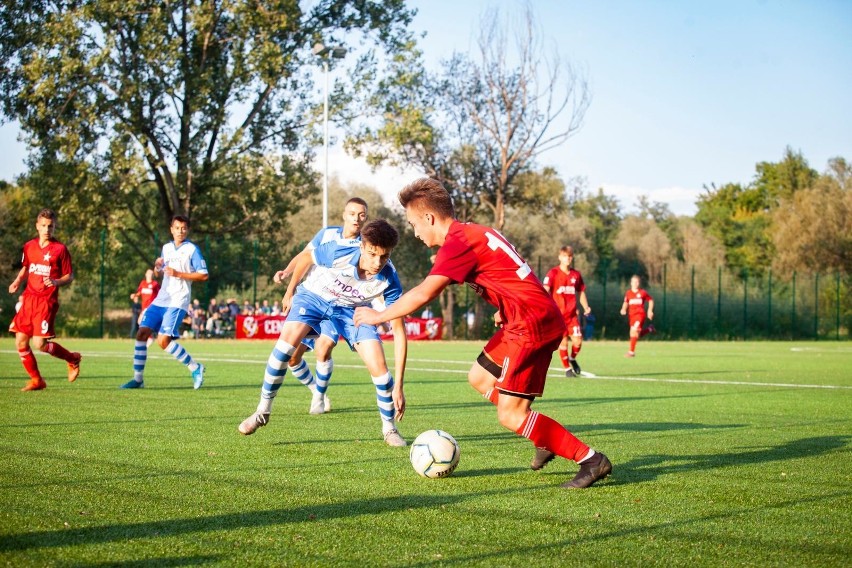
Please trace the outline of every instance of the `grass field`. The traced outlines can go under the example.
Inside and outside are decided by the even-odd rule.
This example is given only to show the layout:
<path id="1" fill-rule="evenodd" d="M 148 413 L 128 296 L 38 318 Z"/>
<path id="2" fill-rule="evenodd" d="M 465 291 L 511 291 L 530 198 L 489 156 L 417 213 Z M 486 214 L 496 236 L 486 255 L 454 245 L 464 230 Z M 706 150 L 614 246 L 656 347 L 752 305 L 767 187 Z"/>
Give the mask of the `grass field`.
<path id="1" fill-rule="evenodd" d="M 204 388 L 193 392 L 187 370 L 155 348 L 151 353 L 144 390 L 122 391 L 116 387 L 131 377 L 130 340 L 66 340 L 65 346 L 85 353 L 81 377 L 74 385 L 66 382 L 64 363 L 41 356 L 38 360 L 49 386 L 44 392 L 22 393 L 24 374 L 10 338 L 0 340 L 0 563 L 11 566 L 88 565 L 139 566 L 229 565 L 250 566 L 562 566 L 566 565 L 849 566 L 852 561 L 852 346 L 848 343 L 640 343 L 635 360 L 624 359 L 625 343 L 591 342 L 584 345 L 580 363 L 599 378 L 565 379 L 555 361 L 545 395 L 534 407 L 566 424 L 581 439 L 606 453 L 615 465 L 612 477 L 585 491 L 558 488 L 577 471 L 575 464 L 559 459 L 539 473 L 528 469 L 532 445 L 498 426 L 494 409 L 465 384 L 466 371 L 481 348 L 480 342 L 412 343 L 406 385 L 408 412 L 399 430 L 410 440 L 423 429 L 442 428 L 457 437 L 463 455 L 454 476 L 440 480 L 420 479 L 409 466 L 407 448 L 390 448 L 382 443 L 373 386 L 353 355 L 338 348 L 330 394 L 334 411 L 322 416 L 308 416 L 309 392 L 289 376 L 278 395 L 270 425 L 247 438 L 237 434 L 236 425 L 255 409 L 270 342 L 184 341 L 189 351 L 209 367 Z"/>

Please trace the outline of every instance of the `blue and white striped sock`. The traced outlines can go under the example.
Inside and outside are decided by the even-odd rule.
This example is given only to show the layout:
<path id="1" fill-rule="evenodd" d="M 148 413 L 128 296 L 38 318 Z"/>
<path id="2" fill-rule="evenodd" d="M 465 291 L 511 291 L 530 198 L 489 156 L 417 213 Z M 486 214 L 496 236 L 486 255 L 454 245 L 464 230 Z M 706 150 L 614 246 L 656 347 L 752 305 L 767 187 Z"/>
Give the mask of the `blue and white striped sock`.
<path id="1" fill-rule="evenodd" d="M 302 384 L 312 390 L 314 390 L 315 384 L 314 377 L 306 361 L 303 359 L 295 366 L 288 365 L 288 367 L 293 376 Z"/>
<path id="2" fill-rule="evenodd" d="M 316 387 L 318 392 L 324 394 L 327 390 L 330 379 L 333 372 L 333 359 L 330 359 L 326 361 L 317 361 L 316 366 Z"/>
<path id="3" fill-rule="evenodd" d="M 392 392 L 394 384 L 394 380 L 390 373 L 388 372 L 383 375 L 378 377 L 371 377 L 376 389 L 377 404 L 382 422 L 383 434 L 394 428 L 394 417 L 395 413 L 392 396 Z"/>
<path id="4" fill-rule="evenodd" d="M 143 382 L 143 378 L 147 357 L 147 345 L 145 341 L 136 341 L 135 344 L 133 364 L 134 375 L 133 379 L 138 382 Z"/>
<path id="5" fill-rule="evenodd" d="M 192 358 L 182 346 L 175 341 L 171 341 L 166 348 L 165 351 L 170 354 L 181 363 L 188 367 L 191 372 L 196 370 L 198 367 L 198 363 L 194 362 Z"/>
<path id="6" fill-rule="evenodd" d="M 261 393 L 261 397 L 257 411 L 262 414 L 267 414 L 271 412 L 272 403 L 284 379 L 290 358 L 295 351 L 295 347 L 280 339 L 276 343 L 268 359 Z"/>

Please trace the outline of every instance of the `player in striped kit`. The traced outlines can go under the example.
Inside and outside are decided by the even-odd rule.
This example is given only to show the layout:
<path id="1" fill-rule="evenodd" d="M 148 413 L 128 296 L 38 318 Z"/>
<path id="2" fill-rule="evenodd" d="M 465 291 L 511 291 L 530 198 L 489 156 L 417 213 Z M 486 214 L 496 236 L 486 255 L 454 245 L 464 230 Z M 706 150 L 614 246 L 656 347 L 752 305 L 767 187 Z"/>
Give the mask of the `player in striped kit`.
<path id="1" fill-rule="evenodd" d="M 187 367 L 191 374 L 193 385 L 196 390 L 202 386 L 205 367 L 192 359 L 188 352 L 175 340 L 179 335 L 179 327 L 189 308 L 192 282 L 203 282 L 209 278 L 206 263 L 198 247 L 187 239 L 191 223 L 186 216 L 176 215 L 171 220 L 170 231 L 174 240 L 162 246 L 162 256 L 155 261 L 154 270 L 164 274 L 159 293 L 143 315 L 136 338 L 133 363 L 134 375 L 131 380 L 121 385 L 121 389 L 134 389 L 144 387 L 144 373 L 147 357 L 147 341 L 155 330 L 159 334 L 156 341 L 161 348 Z"/>
<path id="2" fill-rule="evenodd" d="M 22 303 L 8 330 L 15 334 L 16 346 L 22 363 L 31 380 L 20 390 L 25 391 L 43 390 L 47 386 L 40 372 L 30 345 L 31 338 L 35 348 L 67 362 L 69 383 L 79 378 L 81 354 L 69 351 L 54 341 L 54 322 L 59 307 L 58 288 L 70 284 L 74 278 L 71 258 L 66 246 L 54 238 L 57 216 L 51 209 L 43 209 L 39 213 L 35 224 L 38 236 L 24 244 L 22 258 L 22 267 L 9 288 L 9 294 L 15 294 L 25 281 L 26 287 L 22 295 Z"/>
<path id="3" fill-rule="evenodd" d="M 293 376 L 313 392 L 309 410 L 309 414 L 322 414 L 331 410 L 331 402 L 326 392 L 333 372 L 332 351 L 336 345 L 339 337 L 329 319 L 324 319 L 320 325 L 320 334 L 316 339 L 306 338 L 298 346 L 289 362 L 289 369 Z M 298 274 L 293 272 L 300 260 L 310 258 L 311 251 L 325 243 L 342 239 L 360 239 L 360 231 L 368 216 L 368 207 L 366 201 L 358 197 L 352 197 L 346 202 L 342 217 L 344 226 L 331 226 L 321 229 L 306 246 L 304 250 L 291 260 L 284 270 L 276 272 L 272 280 L 278 284 L 292 274 L 287 290 L 282 301 L 282 316 L 288 314 L 296 287 L 313 264 L 302 264 L 303 269 Z M 306 351 L 313 349 L 316 359 L 316 379 L 303 357 Z"/>
<path id="4" fill-rule="evenodd" d="M 405 410 L 403 384 L 407 350 L 407 340 L 402 316 L 392 319 L 395 353 L 395 379 L 388 369 L 378 332 L 373 325 L 355 326 L 352 319 L 355 307 L 369 305 L 375 298 L 382 298 L 390 306 L 400 297 L 402 290 L 396 271 L 388 257 L 399 241 L 397 230 L 384 220 L 375 220 L 366 224 L 361 231 L 361 240 L 335 240 L 321 245 L 312 251 L 309 260 L 300 259 L 301 268 L 309 262 L 315 266 L 297 289 L 278 340 L 268 359 L 258 409 L 238 426 L 242 435 L 250 435 L 269 422 L 273 401 L 283 381 L 290 360 L 304 337 L 318 334 L 323 320 L 328 319 L 335 329 L 362 358 L 375 386 L 384 440 L 389 446 L 405 446 L 406 442 L 397 430 L 396 420 L 401 419 Z"/>
<path id="5" fill-rule="evenodd" d="M 553 298 L 562 313 L 566 326 L 566 331 L 558 350 L 567 377 L 580 376 L 581 370 L 576 358 L 582 346 L 583 337 L 577 311 L 578 300 L 583 307 L 585 315 L 591 314 L 591 309 L 586 298 L 584 281 L 579 271 L 575 270 L 572 266 L 574 256 L 572 246 L 563 246 L 558 253 L 559 266 L 553 268 L 548 272 L 543 281 L 544 288 Z M 570 355 L 568 349 L 569 342 L 571 346 Z"/>
<path id="6" fill-rule="evenodd" d="M 610 474 L 612 465 L 605 455 L 594 451 L 574 436 L 558 422 L 529 408 L 535 398 L 542 395 L 552 354 L 561 341 L 565 328 L 561 313 L 536 276 L 510 243 L 494 229 L 471 223 L 461 223 L 455 220 L 452 198 L 440 182 L 432 178 L 422 178 L 405 187 L 398 196 L 416 236 L 430 247 L 439 247 L 432 269 L 423 281 L 382 312 L 360 307 L 355 312 L 355 324 L 375 324 L 412 313 L 433 300 L 450 284 L 466 282 L 489 303 L 498 308 L 496 321 L 502 326 L 486 345 L 468 374 L 468 382 L 497 407 L 497 418 L 501 425 L 532 441 L 537 449 L 531 468 L 539 470 L 557 455 L 580 463 L 580 469 L 573 479 L 561 485 L 567 488 L 585 488 Z"/>

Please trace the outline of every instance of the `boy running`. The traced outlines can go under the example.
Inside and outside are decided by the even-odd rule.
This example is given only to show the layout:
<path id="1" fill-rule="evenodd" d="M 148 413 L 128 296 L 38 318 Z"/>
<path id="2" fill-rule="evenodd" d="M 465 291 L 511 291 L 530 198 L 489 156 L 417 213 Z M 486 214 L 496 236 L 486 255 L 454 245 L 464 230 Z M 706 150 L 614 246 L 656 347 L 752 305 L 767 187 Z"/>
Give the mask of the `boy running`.
<path id="1" fill-rule="evenodd" d="M 15 334 L 16 346 L 22 363 L 31 380 L 21 391 L 44 390 L 47 385 L 39 371 L 36 359 L 30 347 L 31 338 L 36 349 L 68 362 L 68 381 L 73 382 L 79 377 L 81 354 L 69 351 L 51 339 L 55 338 L 54 325 L 59 306 L 58 289 L 71 283 L 74 278 L 71 257 L 65 245 L 54 238 L 57 221 L 57 214 L 49 209 L 43 209 L 38 214 L 35 226 L 38 236 L 23 245 L 22 266 L 17 276 L 8 288 L 10 294 L 15 294 L 25 281 L 26 287 L 21 297 L 22 303 L 8 330 Z"/>
<path id="2" fill-rule="evenodd" d="M 306 279 L 298 288 L 276 344 L 268 359 L 259 403 L 256 411 L 239 425 L 238 430 L 242 435 L 250 435 L 269 422 L 272 404 L 283 381 L 289 363 L 301 341 L 308 336 L 319 334 L 323 320 L 329 319 L 336 334 L 343 336 L 364 362 L 375 386 L 384 440 L 389 446 L 405 446 L 406 442 L 396 428 L 395 419 L 401 419 L 405 410 L 403 383 L 407 352 L 407 340 L 402 316 L 390 318 L 394 332 L 396 382 L 388 369 L 378 332 L 373 325 L 354 326 L 353 311 L 358 306 L 370 305 L 374 299 L 381 298 L 390 306 L 400 297 L 402 290 L 396 271 L 389 259 L 391 252 L 397 246 L 399 236 L 396 230 L 383 219 L 366 223 L 361 232 L 361 240 L 335 240 L 316 247 L 307 259 L 301 259 L 296 269 L 296 275 L 309 263 L 315 265 Z"/>
<path id="3" fill-rule="evenodd" d="M 581 468 L 573 479 L 562 485 L 568 488 L 585 488 L 608 475 L 613 467 L 606 456 L 591 449 L 553 419 L 530 409 L 533 399 L 542 395 L 552 354 L 561 341 L 565 328 L 561 313 L 530 268 L 510 243 L 496 231 L 485 226 L 455 221 L 452 198 L 438 180 L 423 177 L 405 187 L 398 196 L 415 235 L 430 247 L 440 247 L 431 271 L 425 279 L 383 312 L 361 307 L 356 310 L 354 323 L 374 325 L 389 319 L 402 318 L 432 301 L 451 283 L 466 282 L 489 303 L 498 308 L 499 331 L 491 338 L 469 372 L 468 379 L 471 385 L 497 406 L 497 417 L 501 425 L 532 441 L 537 449 L 531 468 L 540 469 L 558 455 L 579 463 Z"/>
<path id="4" fill-rule="evenodd" d="M 333 370 L 333 361 L 331 353 L 338 341 L 338 335 L 329 319 L 324 319 L 320 325 L 320 335 L 315 339 L 306 337 L 298 346 L 288 364 L 289 370 L 297 380 L 312 391 L 312 399 L 309 410 L 309 414 L 322 414 L 331 410 L 331 403 L 327 391 Z M 281 315 L 287 316 L 296 287 L 312 264 L 302 264 L 303 269 L 297 273 L 293 273 L 300 260 L 310 259 L 311 251 L 325 243 L 342 239 L 360 239 L 360 231 L 368 216 L 368 207 L 366 201 L 358 197 L 352 197 L 346 202 L 342 216 L 343 226 L 331 226 L 321 229 L 298 255 L 292 259 L 284 270 L 276 272 L 272 280 L 278 284 L 292 274 L 292 276 L 283 299 Z M 304 352 L 313 349 L 316 357 L 316 379 L 303 358 Z"/>
<path id="5" fill-rule="evenodd" d="M 577 305 L 578 299 L 584 310 L 584 315 L 588 316 L 591 312 L 585 293 L 585 285 L 579 271 L 575 270 L 572 266 L 574 256 L 572 247 L 565 246 L 560 249 L 558 257 L 560 265 L 550 270 L 544 278 L 543 285 L 546 291 L 550 293 L 560 310 L 566 325 L 566 331 L 559 346 L 559 354 L 567 377 L 580 376 L 581 370 L 576 358 L 582 346 L 583 336 L 577 312 Z M 571 343 L 571 350 L 569 355 L 568 349 L 569 339 Z"/>
<path id="6" fill-rule="evenodd" d="M 650 322 L 653 318 L 654 299 L 645 290 L 640 288 L 640 276 L 632 275 L 630 283 L 631 288 L 626 292 L 623 304 L 620 313 L 629 316 L 629 324 L 630 346 L 628 351 L 625 356 L 629 358 L 635 357 L 635 349 L 639 338 L 649 333 L 654 333 L 656 328 L 650 323 L 647 328 L 643 328 L 646 317 L 645 302 L 648 302 L 647 318 Z"/>
<path id="7" fill-rule="evenodd" d="M 161 348 L 187 367 L 191 374 L 194 389 L 199 389 L 203 383 L 204 366 L 194 361 L 184 348 L 174 340 L 180 336 L 179 328 L 189 308 L 192 282 L 203 282 L 209 278 L 206 263 L 198 247 L 187 239 L 190 223 L 188 217 L 176 215 L 171 220 L 170 231 L 174 240 L 162 246 L 162 256 L 155 261 L 154 270 L 164 274 L 163 281 L 158 294 L 149 307 L 143 313 L 136 339 L 133 363 L 134 375 L 131 380 L 121 385 L 121 389 L 134 389 L 144 387 L 144 373 L 147 357 L 147 341 L 155 331 L 158 333 L 157 342 Z"/>

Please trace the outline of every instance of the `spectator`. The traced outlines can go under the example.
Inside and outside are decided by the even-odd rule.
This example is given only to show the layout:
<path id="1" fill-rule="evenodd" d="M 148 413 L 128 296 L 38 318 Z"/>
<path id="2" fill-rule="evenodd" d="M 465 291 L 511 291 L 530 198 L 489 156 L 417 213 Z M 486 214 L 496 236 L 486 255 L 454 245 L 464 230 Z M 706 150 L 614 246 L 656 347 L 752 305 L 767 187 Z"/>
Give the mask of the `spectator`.
<path id="1" fill-rule="evenodd" d="M 280 302 L 276 300 L 273 303 L 270 314 L 274 316 L 278 316 L 281 315 L 281 309 Z"/>
<path id="2" fill-rule="evenodd" d="M 206 315 L 206 324 L 205 326 L 208 337 L 221 335 L 222 331 L 222 322 L 220 308 L 216 298 L 212 298 L 208 307 Z"/>

